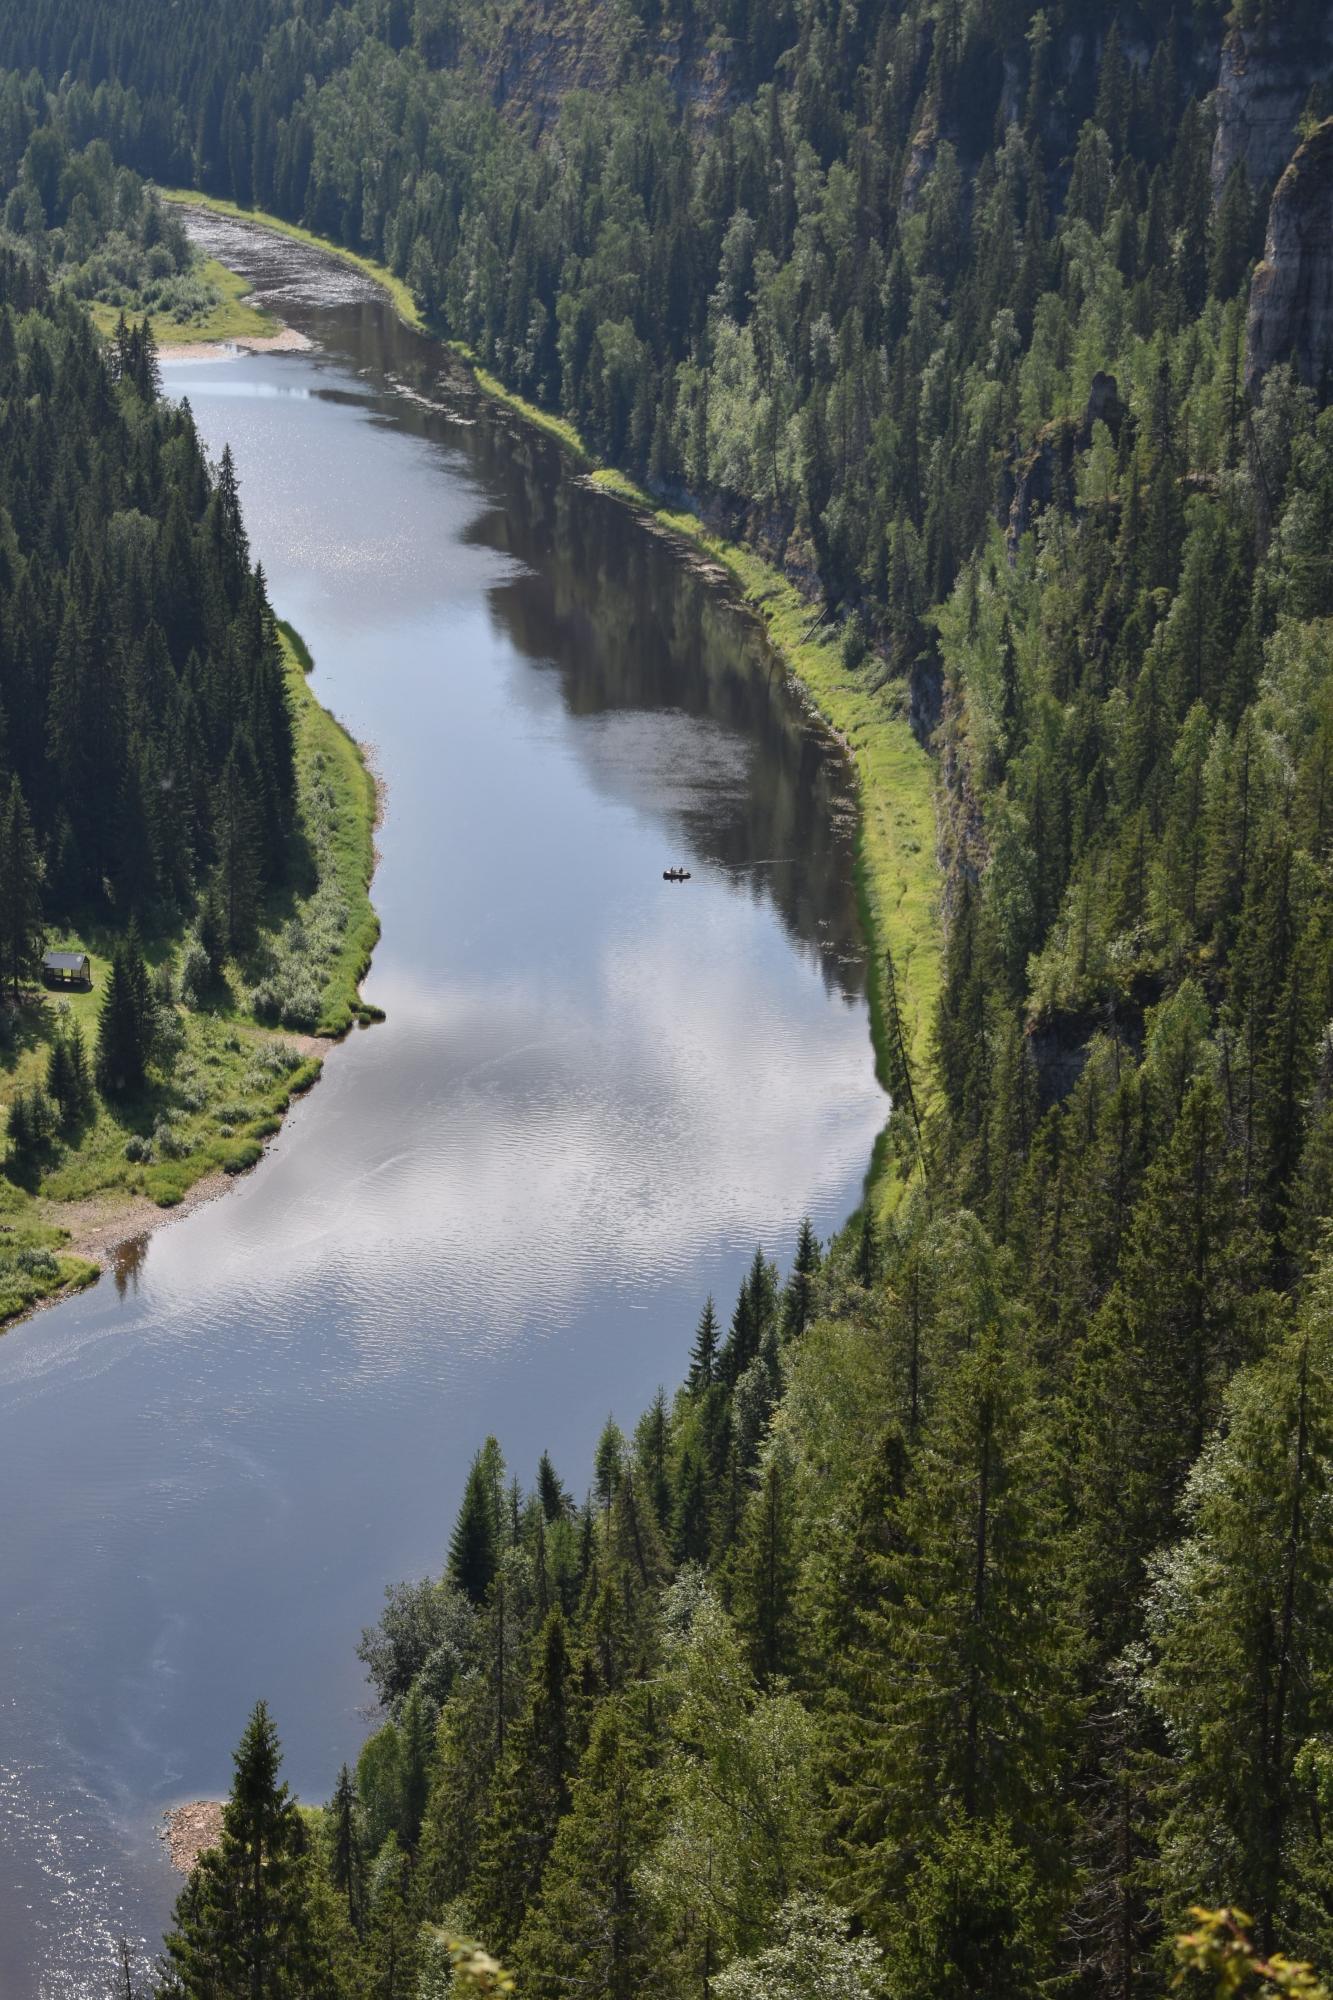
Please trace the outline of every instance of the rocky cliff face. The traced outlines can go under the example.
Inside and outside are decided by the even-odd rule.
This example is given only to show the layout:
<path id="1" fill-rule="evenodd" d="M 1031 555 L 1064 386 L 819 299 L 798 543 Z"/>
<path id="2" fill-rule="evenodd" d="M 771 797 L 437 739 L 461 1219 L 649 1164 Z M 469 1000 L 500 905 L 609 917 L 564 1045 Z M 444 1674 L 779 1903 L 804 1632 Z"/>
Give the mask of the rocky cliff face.
<path id="1" fill-rule="evenodd" d="M 1092 443 L 1094 425 L 1104 422 L 1116 444 L 1127 412 L 1120 398 L 1115 377 L 1099 370 L 1094 376 L 1082 419 L 1058 421 L 1044 427 L 1028 450 L 1012 462 L 1005 477 L 1008 496 L 1007 547 L 1011 564 L 1016 561 L 1019 543 L 1036 516 L 1054 503 L 1059 477 L 1072 495 L 1075 458 Z"/>
<path id="2" fill-rule="evenodd" d="M 1264 257 L 1252 280 L 1247 331 L 1247 382 L 1252 386 L 1278 361 L 1291 360 L 1304 381 L 1323 392 L 1333 372 L 1333 119 L 1328 119 L 1298 149 L 1275 189 L 1269 215 Z"/>
<path id="3" fill-rule="evenodd" d="M 1296 126 L 1313 83 L 1333 72 L 1333 0 L 1307 12 L 1299 30 L 1279 24 L 1262 30 L 1232 30 L 1222 48 L 1216 97 L 1217 122 L 1211 166 L 1214 194 L 1218 195 L 1233 166 L 1243 161 L 1253 190 L 1270 189 L 1289 161 L 1296 143 Z"/>
<path id="4" fill-rule="evenodd" d="M 510 116 L 531 117 L 540 132 L 554 122 L 564 98 L 575 91 L 606 92 L 635 73 L 661 74 L 681 104 L 690 106 L 706 119 L 718 113 L 727 102 L 732 83 L 725 60 L 693 34 L 679 32 L 648 35 L 612 7 L 589 7 L 584 0 L 543 0 L 543 4 L 513 6 L 487 48 L 482 67 L 493 102 Z"/>

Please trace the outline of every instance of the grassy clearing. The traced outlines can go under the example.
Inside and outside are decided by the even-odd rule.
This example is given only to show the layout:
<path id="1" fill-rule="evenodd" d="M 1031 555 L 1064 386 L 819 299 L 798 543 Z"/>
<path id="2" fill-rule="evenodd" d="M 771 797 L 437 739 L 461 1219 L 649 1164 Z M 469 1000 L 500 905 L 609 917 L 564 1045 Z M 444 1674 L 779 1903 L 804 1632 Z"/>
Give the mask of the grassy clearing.
<path id="1" fill-rule="evenodd" d="M 399 317 L 416 330 L 425 331 L 425 323 L 408 286 L 384 265 L 267 212 L 244 208 L 230 201 L 195 191 L 160 187 L 155 191 L 165 200 L 206 210 L 241 221 L 252 223 L 335 256 L 361 271 L 387 293 Z"/>
<path id="2" fill-rule="evenodd" d="M 205 260 L 199 270 L 200 281 L 214 301 L 210 308 L 181 317 L 173 311 L 150 313 L 150 327 L 159 348 L 271 336 L 279 331 L 279 323 L 269 314 L 244 302 L 251 289 L 249 281 L 213 259 Z M 88 307 L 100 334 L 113 334 L 122 309 L 96 300 Z"/>
<path id="3" fill-rule="evenodd" d="M 318 983 L 307 1025 L 321 1036 L 342 1034 L 354 1020 L 374 1017 L 357 992 L 379 931 L 370 899 L 376 796 L 373 781 L 353 740 L 316 700 L 304 676 L 310 657 L 296 635 L 283 628 L 297 742 L 304 863 L 298 887 L 273 901 L 252 961 L 228 969 L 227 986 L 198 1007 L 177 1007 L 183 1043 L 168 1073 L 154 1073 L 142 1096 L 123 1104 L 99 1103 L 84 1127 L 50 1143 L 35 1172 L 0 1174 L 0 1323 L 97 1274 L 97 1267 L 67 1247 L 90 1220 L 105 1221 L 142 1200 L 169 1209 L 206 1175 L 239 1173 L 254 1164 L 293 1100 L 318 1078 L 323 1060 L 317 1049 L 257 1017 L 253 974 L 299 952 L 306 974 L 313 964 Z M 21 1009 L 6 1009 L 0 1055 L 0 1113 L 20 1087 L 42 1083 L 51 1039 L 69 1019 L 79 1020 L 91 1055 L 95 1045 L 103 976 L 115 938 L 110 928 L 91 923 L 79 932 L 50 937 L 50 945 L 88 950 L 94 958 L 94 991 L 30 994 Z M 146 939 L 148 960 L 179 970 L 188 939 L 179 931 Z"/>

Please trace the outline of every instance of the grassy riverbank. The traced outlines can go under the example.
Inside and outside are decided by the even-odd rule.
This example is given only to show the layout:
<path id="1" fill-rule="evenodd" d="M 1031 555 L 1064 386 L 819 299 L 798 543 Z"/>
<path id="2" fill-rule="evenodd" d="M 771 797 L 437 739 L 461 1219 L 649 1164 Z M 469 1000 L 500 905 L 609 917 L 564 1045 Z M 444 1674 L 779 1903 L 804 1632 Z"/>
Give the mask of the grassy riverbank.
<path id="1" fill-rule="evenodd" d="M 848 747 L 856 769 L 860 810 L 857 881 L 871 964 L 869 1001 L 877 1063 L 884 1074 L 885 956 L 891 950 L 914 1061 L 924 1084 L 941 961 L 934 765 L 911 731 L 903 684 L 874 685 L 872 656 L 859 670 L 846 667 L 836 635 L 813 630 L 818 614 L 787 577 L 749 548 L 712 534 L 696 516 L 664 507 L 622 472 L 600 464 L 572 424 L 512 392 L 462 343 L 449 340 L 447 347 L 464 361 L 485 393 L 552 437 L 588 470 L 596 486 L 650 518 L 655 527 L 696 547 L 721 568 L 764 624 L 787 668 Z M 383 266 L 277 217 L 200 194 L 163 189 L 162 196 L 249 221 L 334 254 L 377 281 L 408 325 L 427 330 L 406 284 Z M 901 1193 L 882 1146 L 876 1153 L 873 1181 L 878 1206 L 891 1210 Z"/>
<path id="2" fill-rule="evenodd" d="M 279 332 L 279 323 L 269 314 L 245 302 L 252 288 L 249 282 L 214 259 L 204 259 L 198 274 L 214 303 L 206 309 L 182 318 L 173 312 L 152 312 L 148 317 L 153 336 L 159 348 L 268 337 Z M 123 308 L 95 300 L 88 306 L 96 326 L 103 335 L 113 334 Z"/>
<path id="3" fill-rule="evenodd" d="M 121 1105 L 98 1100 L 94 1116 L 69 1141 L 52 1141 L 35 1171 L 0 1174 L 0 1323 L 98 1274 L 91 1254 L 152 1224 L 157 1211 L 174 1207 L 202 1182 L 253 1166 L 294 1098 L 318 1079 L 325 1045 L 357 1020 L 375 1017 L 358 994 L 379 931 L 369 894 L 377 801 L 375 785 L 357 745 L 314 697 L 306 678 L 309 656 L 296 634 L 282 628 L 298 755 L 300 820 L 291 886 L 265 909 L 259 940 L 243 964 L 229 965 L 224 986 L 195 1005 L 175 1004 L 181 1047 L 168 1068 L 154 1070 L 142 1095 Z M 0 1113 L 21 1087 L 42 1083 L 51 1039 L 70 1017 L 80 1022 L 90 1053 L 95 1047 L 103 978 L 115 937 L 111 927 L 93 923 L 52 939 L 50 944 L 88 950 L 95 960 L 92 992 L 28 994 L 22 1007 L 9 1013 L 0 1059 Z M 169 966 L 178 981 L 187 935 L 171 931 L 144 940 L 149 963 Z"/>

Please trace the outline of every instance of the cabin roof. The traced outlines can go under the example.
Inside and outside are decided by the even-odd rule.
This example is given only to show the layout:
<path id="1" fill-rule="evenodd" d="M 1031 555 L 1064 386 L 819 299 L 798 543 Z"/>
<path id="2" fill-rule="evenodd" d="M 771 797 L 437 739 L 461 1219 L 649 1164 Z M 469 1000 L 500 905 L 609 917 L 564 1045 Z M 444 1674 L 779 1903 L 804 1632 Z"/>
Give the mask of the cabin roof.
<path id="1" fill-rule="evenodd" d="M 87 952 L 59 951 L 47 951 L 43 958 L 43 966 L 46 970 L 72 973 L 81 971 L 90 963 Z"/>

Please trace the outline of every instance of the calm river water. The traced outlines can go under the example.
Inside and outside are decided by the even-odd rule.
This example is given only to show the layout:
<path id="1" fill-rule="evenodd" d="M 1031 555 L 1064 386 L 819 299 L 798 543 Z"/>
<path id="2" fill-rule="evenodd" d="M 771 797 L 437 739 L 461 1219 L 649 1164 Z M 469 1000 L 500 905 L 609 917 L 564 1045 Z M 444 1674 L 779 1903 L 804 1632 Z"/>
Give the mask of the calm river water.
<path id="1" fill-rule="evenodd" d="M 249 532 L 277 605 L 312 646 L 318 693 L 370 747 L 388 792 L 375 894 L 384 932 L 366 989 L 388 1020 L 340 1047 L 259 1168 L 223 1200 L 168 1228 L 92 1292 L 0 1338 L 0 1989 L 3 2000 L 104 1995 L 119 1932 L 155 1950 L 176 1887 L 156 1833 L 165 1806 L 226 1789 L 232 1748 L 257 1695 L 272 1705 L 296 1789 L 319 1799 L 366 1731 L 355 1639 L 393 1578 L 439 1570 L 470 1454 L 490 1431 L 526 1483 L 544 1446 L 579 1490 L 608 1410 L 631 1425 L 658 1385 L 678 1381 L 705 1293 L 729 1303 L 757 1240 L 786 1265 L 803 1212 L 827 1235 L 853 1209 L 885 1103 L 873 1077 L 852 874 L 849 774 L 840 755 L 791 698 L 760 634 L 682 556 L 572 474 L 554 446 L 483 403 L 346 268 L 250 229 L 205 223 L 209 245 L 257 279 L 312 351 L 168 365 L 168 393 L 188 397 L 212 454 L 234 448 Z M 693 871 L 682 888 L 661 881 L 673 861 Z"/>

